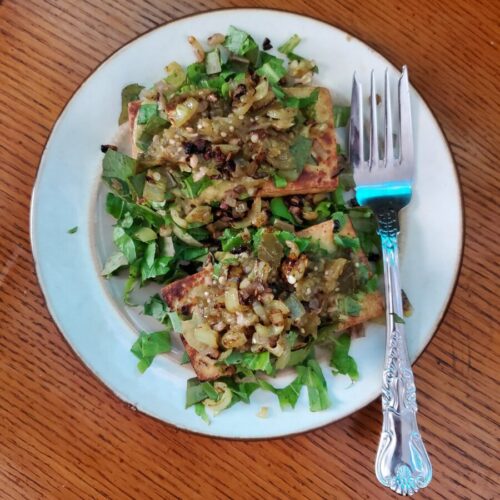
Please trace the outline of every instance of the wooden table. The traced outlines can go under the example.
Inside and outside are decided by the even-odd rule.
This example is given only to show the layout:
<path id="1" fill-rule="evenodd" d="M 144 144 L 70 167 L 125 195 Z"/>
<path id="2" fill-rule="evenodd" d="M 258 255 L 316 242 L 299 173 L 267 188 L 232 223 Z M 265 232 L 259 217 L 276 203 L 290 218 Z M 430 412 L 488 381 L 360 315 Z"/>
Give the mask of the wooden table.
<path id="1" fill-rule="evenodd" d="M 64 341 L 46 309 L 33 267 L 28 224 L 31 190 L 44 144 L 57 115 L 85 77 L 106 57 L 130 39 L 162 23 L 201 10 L 250 4 L 239 0 L 135 0 L 0 0 L 0 209 L 0 497 L 5 498 L 150 498 L 171 497 L 194 498 L 384 498 L 386 494 L 373 477 L 373 463 L 381 422 L 379 401 L 350 417 L 315 432 L 286 439 L 255 442 L 216 440 L 185 433 L 132 410 L 90 374 Z M 465 204 L 466 230 L 464 258 L 458 285 L 451 306 L 434 339 L 416 365 L 421 427 L 434 465 L 434 481 L 420 498 L 498 498 L 498 396 L 499 242 L 498 224 L 500 99 L 498 81 L 500 3 L 487 1 L 372 1 L 268 0 L 253 2 L 253 6 L 282 7 L 324 19 L 366 41 L 396 64 L 410 63 L 413 83 L 434 111 L 447 136 L 459 171 Z"/>

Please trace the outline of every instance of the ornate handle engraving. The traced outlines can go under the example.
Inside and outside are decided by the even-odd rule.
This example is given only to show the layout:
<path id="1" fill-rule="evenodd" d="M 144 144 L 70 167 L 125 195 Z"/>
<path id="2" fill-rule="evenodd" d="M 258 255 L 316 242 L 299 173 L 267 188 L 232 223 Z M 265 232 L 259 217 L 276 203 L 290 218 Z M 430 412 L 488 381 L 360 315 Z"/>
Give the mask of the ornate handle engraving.
<path id="1" fill-rule="evenodd" d="M 397 235 L 398 229 L 391 222 L 397 219 L 397 215 L 385 213 L 386 217 L 379 217 L 379 224 L 382 243 L 384 262 L 387 327 L 387 339 L 385 365 L 383 376 L 382 394 L 383 426 L 376 459 L 375 469 L 378 480 L 384 485 L 402 495 L 411 495 L 430 484 L 432 476 L 432 467 L 418 428 L 416 416 L 417 408 L 415 386 L 407 349 L 404 327 L 399 318 L 403 318 L 403 312 L 399 271 Z"/>

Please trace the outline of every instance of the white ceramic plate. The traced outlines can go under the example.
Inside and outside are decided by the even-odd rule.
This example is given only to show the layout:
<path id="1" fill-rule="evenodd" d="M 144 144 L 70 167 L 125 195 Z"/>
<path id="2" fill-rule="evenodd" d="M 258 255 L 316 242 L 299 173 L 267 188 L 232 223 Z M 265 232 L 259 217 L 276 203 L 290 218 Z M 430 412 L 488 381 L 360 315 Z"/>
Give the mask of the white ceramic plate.
<path id="1" fill-rule="evenodd" d="M 304 389 L 295 411 L 282 412 L 273 394 L 256 391 L 251 405 L 238 404 L 216 417 L 208 426 L 190 409 L 184 410 L 185 383 L 193 374 L 189 365 L 179 366 L 179 348 L 171 355 L 159 357 L 144 375 L 140 375 L 130 348 L 139 330 L 152 331 L 159 326 L 152 320 L 124 307 L 120 299 L 121 283 L 117 280 L 106 281 L 99 277 L 103 262 L 111 251 L 111 219 L 104 213 L 103 200 L 106 190 L 100 181 L 101 165 L 100 144 L 110 142 L 116 133 L 122 87 L 133 82 L 149 85 L 163 76 L 163 67 L 172 60 L 187 64 L 193 61 L 193 54 L 185 38 L 192 33 L 202 39 L 215 32 L 225 32 L 231 23 L 251 33 L 260 44 L 266 35 L 277 45 L 296 32 L 301 36 L 300 54 L 315 59 L 320 69 L 318 81 L 332 90 L 334 101 L 348 103 L 352 75 L 355 69 L 366 84 L 371 68 L 381 79 L 386 66 L 396 75 L 396 71 L 390 63 L 366 45 L 334 27 L 303 16 L 270 10 L 244 9 L 219 11 L 187 17 L 158 28 L 129 43 L 105 61 L 82 85 L 66 106 L 53 129 L 43 154 L 33 195 L 31 215 L 31 235 L 38 276 L 51 314 L 70 345 L 92 371 L 119 397 L 142 411 L 183 429 L 216 436 L 244 438 L 267 438 L 305 431 L 333 422 L 361 408 L 380 395 L 385 339 L 382 325 L 369 325 L 366 337 L 354 341 L 352 350 L 360 370 L 360 381 L 352 386 L 347 377 L 333 377 L 324 363 L 332 404 L 327 411 L 310 413 Z M 462 246 L 462 211 L 457 175 L 444 137 L 430 110 L 416 92 L 412 90 L 417 172 L 415 194 L 403 221 L 402 281 L 416 312 L 407 322 L 410 355 L 414 361 L 430 340 L 444 313 L 452 293 L 459 266 Z M 269 418 L 263 419 L 255 416 L 263 405 L 270 407 Z M 276 382 L 285 385 L 290 378 L 285 373 Z M 77 233 L 68 235 L 67 230 L 78 225 Z M 407 61 L 411 75 L 412 61 Z"/>

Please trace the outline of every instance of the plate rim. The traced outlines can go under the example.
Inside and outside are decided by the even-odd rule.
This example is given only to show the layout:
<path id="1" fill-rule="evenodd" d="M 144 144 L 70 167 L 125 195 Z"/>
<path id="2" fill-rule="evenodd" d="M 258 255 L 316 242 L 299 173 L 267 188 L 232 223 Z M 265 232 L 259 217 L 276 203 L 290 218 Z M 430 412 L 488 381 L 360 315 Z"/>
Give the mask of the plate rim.
<path id="1" fill-rule="evenodd" d="M 93 75 L 105 64 L 120 51 L 124 50 L 140 38 L 148 35 L 152 32 L 179 21 L 212 13 L 230 11 L 254 11 L 282 13 L 312 20 L 323 24 L 329 28 L 333 28 L 358 41 L 368 49 L 383 57 L 394 69 L 398 68 L 391 58 L 384 54 L 360 37 L 346 29 L 309 14 L 298 13 L 287 9 L 271 7 L 242 7 L 223 7 L 212 9 L 206 9 L 177 17 L 152 27 L 142 33 L 138 34 L 118 47 L 97 64 L 81 81 L 66 100 L 52 124 L 39 157 L 30 202 L 29 227 L 31 251 L 37 278 L 44 303 L 57 329 L 63 340 L 79 361 L 101 385 L 122 403 L 146 416 L 172 428 L 181 430 L 195 435 L 218 439 L 236 441 L 256 441 L 282 439 L 297 436 L 305 433 L 319 430 L 350 417 L 357 412 L 370 405 L 380 397 L 380 393 L 348 414 L 321 425 L 315 426 L 295 432 L 265 437 L 232 437 L 201 432 L 171 423 L 138 407 L 123 397 L 119 392 L 108 385 L 81 356 L 64 333 L 55 314 L 49 297 L 40 278 L 41 274 L 37 257 L 37 245 L 34 234 L 34 207 L 38 198 L 38 190 L 42 163 L 46 154 L 48 145 L 63 115 L 76 95 Z M 438 127 L 450 158 L 453 165 L 453 171 L 458 189 L 460 228 L 459 257 L 454 272 L 454 281 L 450 289 L 446 302 L 442 307 L 434 328 L 428 339 L 421 348 L 411 366 L 418 361 L 425 351 L 444 321 L 455 295 L 463 264 L 465 245 L 465 227 L 464 196 L 461 181 L 461 177 L 455 158 L 444 130 L 440 122 L 426 100 L 412 83 L 413 89 L 426 106 Z"/>

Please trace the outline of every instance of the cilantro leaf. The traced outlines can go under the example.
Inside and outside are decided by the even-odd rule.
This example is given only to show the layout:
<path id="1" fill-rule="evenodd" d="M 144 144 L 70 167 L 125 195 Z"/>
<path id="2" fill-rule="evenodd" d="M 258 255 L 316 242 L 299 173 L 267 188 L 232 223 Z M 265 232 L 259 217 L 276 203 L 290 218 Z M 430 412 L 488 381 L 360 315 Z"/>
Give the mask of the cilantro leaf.
<path id="1" fill-rule="evenodd" d="M 330 361 L 330 365 L 333 369 L 333 374 L 341 374 L 348 375 L 352 381 L 357 381 L 359 378 L 359 374 L 356 362 L 348 353 L 350 348 L 351 338 L 347 332 L 334 339 Z"/>
<path id="2" fill-rule="evenodd" d="M 66 232 L 69 234 L 75 234 L 78 230 L 78 226 L 75 226 L 71 228 Z"/>

